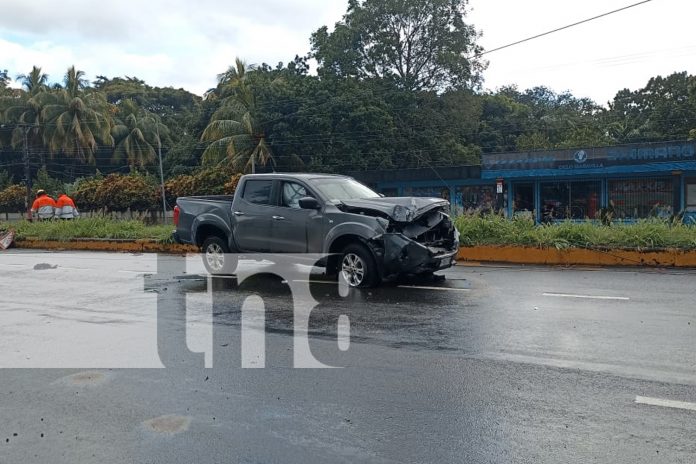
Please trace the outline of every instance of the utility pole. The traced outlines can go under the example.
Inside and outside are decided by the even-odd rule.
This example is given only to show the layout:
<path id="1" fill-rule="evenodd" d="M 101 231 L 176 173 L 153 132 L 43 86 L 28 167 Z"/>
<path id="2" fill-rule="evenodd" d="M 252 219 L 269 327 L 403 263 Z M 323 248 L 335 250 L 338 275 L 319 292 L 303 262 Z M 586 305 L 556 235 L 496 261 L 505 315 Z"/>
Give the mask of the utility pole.
<path id="1" fill-rule="evenodd" d="M 163 210 L 163 222 L 165 225 L 167 221 L 166 216 L 167 209 L 166 206 L 166 200 L 164 180 L 163 171 L 163 167 L 161 147 L 162 145 L 160 137 L 159 126 L 159 121 L 156 121 L 157 133 L 158 150 L 159 162 L 159 166 L 161 185 L 161 191 Z"/>
<path id="2" fill-rule="evenodd" d="M 21 126 L 23 133 L 23 151 L 24 173 L 25 182 L 26 186 L 25 207 L 26 214 L 27 216 L 27 220 L 32 220 L 31 209 L 31 203 L 32 205 L 31 196 L 31 175 L 29 158 L 27 126 L 22 124 Z"/>

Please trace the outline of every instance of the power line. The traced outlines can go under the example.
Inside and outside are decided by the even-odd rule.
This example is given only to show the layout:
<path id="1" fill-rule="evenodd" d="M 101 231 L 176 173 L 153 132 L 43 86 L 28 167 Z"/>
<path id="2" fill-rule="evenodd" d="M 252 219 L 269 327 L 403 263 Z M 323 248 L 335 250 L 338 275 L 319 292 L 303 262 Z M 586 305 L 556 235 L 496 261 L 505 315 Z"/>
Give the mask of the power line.
<path id="1" fill-rule="evenodd" d="M 601 18 L 641 5 L 653 1 L 651 0 L 645 0 L 614 10 L 589 18 L 564 26 L 539 34 L 520 40 L 474 55 L 478 57 L 485 55 L 501 50 L 523 43 L 567 29 L 579 25 Z"/>

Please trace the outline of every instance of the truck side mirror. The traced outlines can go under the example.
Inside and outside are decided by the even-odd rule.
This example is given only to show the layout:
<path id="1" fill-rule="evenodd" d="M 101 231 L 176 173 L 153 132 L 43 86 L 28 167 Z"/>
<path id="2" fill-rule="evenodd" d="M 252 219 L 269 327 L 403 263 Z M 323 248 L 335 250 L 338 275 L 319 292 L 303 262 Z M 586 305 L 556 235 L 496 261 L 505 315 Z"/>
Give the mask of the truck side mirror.
<path id="1" fill-rule="evenodd" d="M 319 202 L 316 198 L 307 196 L 307 197 L 300 198 L 298 201 L 300 208 L 305 209 L 315 209 L 317 210 L 321 208 L 321 206 Z"/>

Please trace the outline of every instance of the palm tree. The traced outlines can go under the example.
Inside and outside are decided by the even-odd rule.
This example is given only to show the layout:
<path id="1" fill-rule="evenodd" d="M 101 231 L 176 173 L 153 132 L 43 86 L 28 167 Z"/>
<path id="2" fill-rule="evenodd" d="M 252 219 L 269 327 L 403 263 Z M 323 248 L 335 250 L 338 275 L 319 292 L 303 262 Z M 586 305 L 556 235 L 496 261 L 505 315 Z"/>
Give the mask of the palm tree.
<path id="1" fill-rule="evenodd" d="M 14 125 L 9 145 L 14 149 L 22 147 L 25 142 L 25 133 L 28 152 L 30 159 L 36 147 L 41 154 L 42 140 L 41 101 L 40 95 L 48 90 L 47 82 L 48 76 L 42 72 L 40 67 L 34 66 L 28 75 L 19 75 L 16 79 L 22 83 L 22 94 L 18 97 L 4 97 L 0 103 L 0 121 Z M 45 165 L 43 154 L 41 155 L 41 164 Z"/>
<path id="2" fill-rule="evenodd" d="M 17 80 L 21 82 L 24 89 L 30 97 L 32 97 L 39 93 L 48 89 L 48 75 L 42 72 L 41 68 L 34 65 L 29 74 L 22 74 L 17 76 Z"/>
<path id="3" fill-rule="evenodd" d="M 264 165 L 273 161 L 272 151 L 266 140 L 264 132 L 256 117 L 257 112 L 256 101 L 252 86 L 248 81 L 249 73 L 245 64 L 242 60 L 236 59 L 236 66 L 219 75 L 218 94 L 224 97 L 221 102 L 221 106 L 213 115 L 210 122 L 203 132 L 201 141 L 210 142 L 201 157 L 204 164 L 212 165 L 228 162 L 236 169 L 254 172 L 257 164 Z"/>
<path id="4" fill-rule="evenodd" d="M 4 95 L 5 94 L 7 89 L 10 82 L 10 78 L 9 78 L 7 70 L 0 70 L 0 95 Z"/>
<path id="5" fill-rule="evenodd" d="M 51 92 L 45 92 L 40 94 L 42 106 L 41 116 L 45 124 L 43 139 L 51 154 L 62 153 L 84 163 L 94 164 L 95 160 L 94 155 L 99 144 L 113 146 L 113 139 L 110 133 L 111 123 L 107 102 L 103 93 L 87 90 L 87 82 L 84 76 L 84 72 L 76 70 L 73 65 L 66 73 L 63 86 Z"/>
<path id="6" fill-rule="evenodd" d="M 231 66 L 224 72 L 217 75 L 218 82 L 216 87 L 209 89 L 204 96 L 205 99 L 215 99 L 229 96 L 230 92 L 232 91 L 240 85 L 246 84 L 247 78 L 250 72 L 256 69 L 255 65 L 249 65 L 239 58 L 235 58 L 235 65 Z"/>
<path id="7" fill-rule="evenodd" d="M 132 171 L 136 166 L 144 167 L 154 161 L 158 150 L 162 149 L 162 139 L 168 137 L 169 129 L 157 119 L 155 115 L 139 109 L 133 100 L 126 100 L 121 103 L 120 111 L 122 118 L 117 120 L 117 124 L 111 129 L 111 134 L 115 142 L 115 150 L 112 158 L 112 162 L 119 162 L 126 159 Z"/>

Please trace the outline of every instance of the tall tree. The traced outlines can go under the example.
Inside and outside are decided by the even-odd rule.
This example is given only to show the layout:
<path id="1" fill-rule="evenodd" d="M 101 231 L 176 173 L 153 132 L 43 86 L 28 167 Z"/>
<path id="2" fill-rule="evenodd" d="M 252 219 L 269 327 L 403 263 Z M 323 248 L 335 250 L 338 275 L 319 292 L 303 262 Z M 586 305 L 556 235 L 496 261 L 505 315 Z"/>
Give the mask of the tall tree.
<path id="1" fill-rule="evenodd" d="M 119 117 L 111 130 L 111 134 L 115 143 L 115 147 L 112 159 L 113 162 L 120 162 L 126 160 L 132 171 L 136 167 L 143 168 L 153 162 L 157 155 L 157 150 L 162 150 L 162 140 L 169 135 L 168 127 L 161 123 L 156 116 L 140 109 L 132 100 L 126 100 L 121 103 L 119 110 Z"/>
<path id="2" fill-rule="evenodd" d="M 106 100 L 103 93 L 87 89 L 87 82 L 82 71 L 76 70 L 74 66 L 68 69 L 64 79 L 64 86 L 50 93 L 41 93 L 47 97 L 41 99 L 43 104 L 41 115 L 45 125 L 43 134 L 44 142 L 52 154 L 61 153 L 78 161 L 84 163 L 94 164 L 95 160 L 94 156 L 99 144 L 113 146 L 113 139 L 110 133 L 111 123 Z"/>
<path id="3" fill-rule="evenodd" d="M 0 69 L 0 96 L 4 95 L 7 92 L 10 81 L 9 75 L 7 70 L 4 70 Z"/>
<path id="4" fill-rule="evenodd" d="M 666 77 L 658 76 L 651 78 L 644 88 L 633 91 L 626 89 L 619 91 L 610 105 L 610 112 L 609 124 L 618 142 L 629 142 L 685 139 L 696 124 L 696 77 L 689 75 L 685 72 L 671 74 Z"/>
<path id="5" fill-rule="evenodd" d="M 4 99 L 0 104 L 1 119 L 13 128 L 9 145 L 16 150 L 23 148 L 26 142 L 29 160 L 33 160 L 37 152 L 40 156 L 40 164 L 44 167 L 45 161 L 42 136 L 41 103 L 40 95 L 49 90 L 47 84 L 48 76 L 42 72 L 40 67 L 34 66 L 28 75 L 20 75 L 16 78 L 22 85 L 22 90 L 19 95 Z"/>
<path id="6" fill-rule="evenodd" d="M 234 73 L 227 72 L 220 75 L 222 100 L 220 108 L 212 115 L 211 120 L 201 135 L 201 141 L 210 143 L 206 148 L 202 156 L 202 162 L 210 166 L 224 162 L 228 162 L 236 169 L 255 172 L 256 165 L 265 165 L 269 162 L 273 162 L 273 156 L 264 132 L 257 118 L 258 112 L 253 86 L 248 81 L 248 71 L 243 61 L 237 59 Z"/>
<path id="7" fill-rule="evenodd" d="M 42 72 L 42 67 L 33 66 L 31 71 L 27 74 L 22 74 L 17 76 L 17 80 L 21 82 L 24 89 L 30 97 L 32 97 L 39 93 L 48 89 L 48 75 Z"/>
<path id="8" fill-rule="evenodd" d="M 478 35 L 474 27 L 464 22 L 468 0 L 349 0 L 348 9 L 342 20 L 336 24 L 333 33 L 324 25 L 311 36 L 312 56 L 318 61 L 320 74 L 334 75 L 339 77 L 382 78 L 393 80 L 407 90 L 438 90 L 472 88 L 479 84 L 485 64 L 478 56 L 482 50 L 476 43 Z"/>

